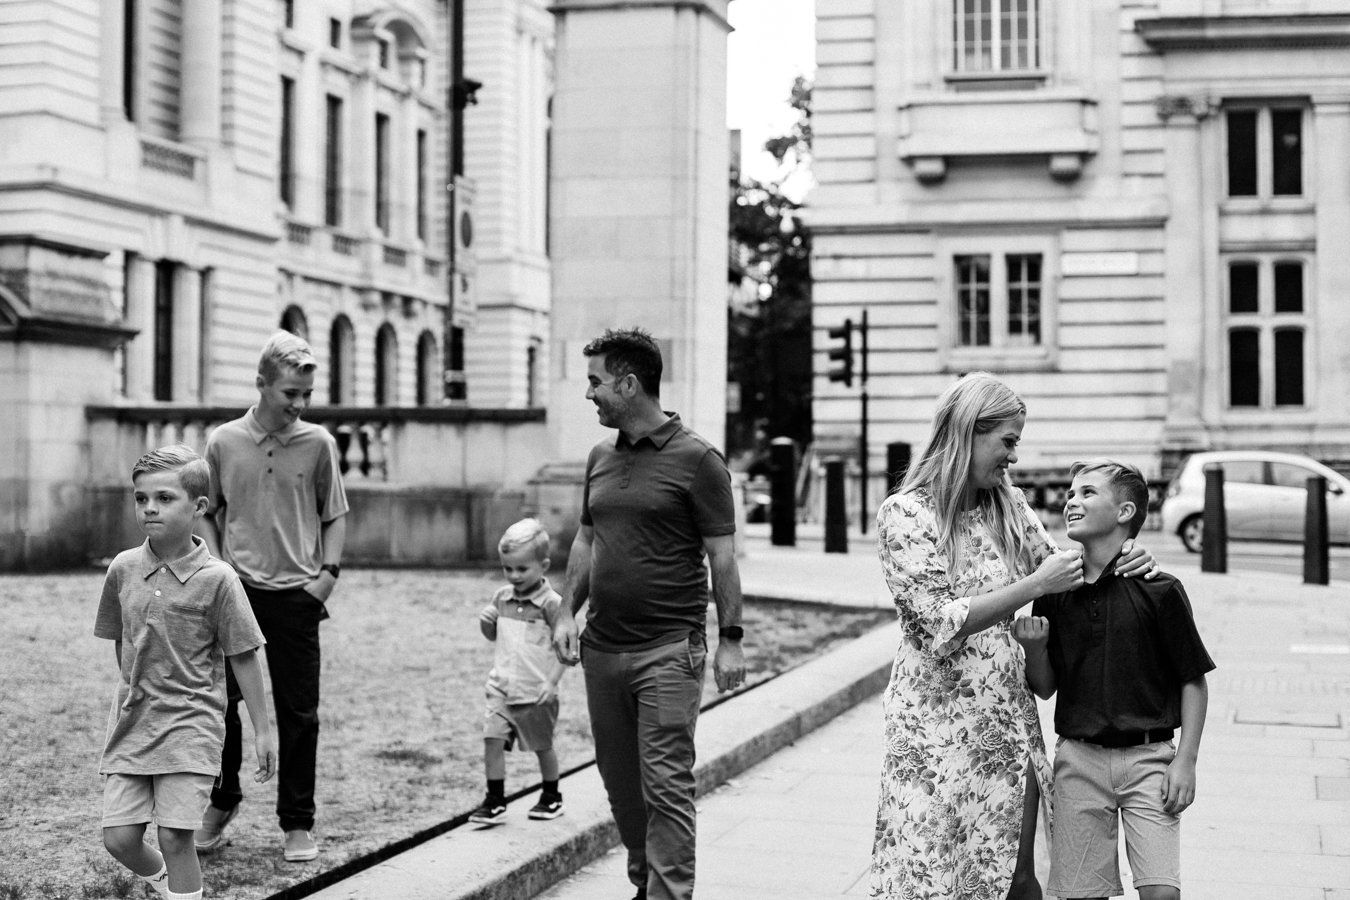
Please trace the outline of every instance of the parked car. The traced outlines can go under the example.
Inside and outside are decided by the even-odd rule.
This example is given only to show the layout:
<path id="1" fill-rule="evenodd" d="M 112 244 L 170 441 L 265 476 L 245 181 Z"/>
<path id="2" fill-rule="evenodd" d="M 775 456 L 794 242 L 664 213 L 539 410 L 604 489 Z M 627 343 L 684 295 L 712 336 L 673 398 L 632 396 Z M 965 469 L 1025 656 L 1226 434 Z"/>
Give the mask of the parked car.
<path id="1" fill-rule="evenodd" d="M 1187 458 L 1167 488 L 1161 508 L 1163 533 L 1177 533 L 1187 550 L 1198 553 L 1202 549 L 1205 482 L 1204 468 L 1212 463 L 1222 466 L 1224 473 L 1224 504 L 1228 538 L 1235 540 L 1303 542 L 1308 478 L 1316 474 L 1326 478 L 1329 537 L 1332 544 L 1350 544 L 1350 479 L 1310 457 L 1297 454 L 1261 451 L 1219 451 L 1196 453 Z"/>

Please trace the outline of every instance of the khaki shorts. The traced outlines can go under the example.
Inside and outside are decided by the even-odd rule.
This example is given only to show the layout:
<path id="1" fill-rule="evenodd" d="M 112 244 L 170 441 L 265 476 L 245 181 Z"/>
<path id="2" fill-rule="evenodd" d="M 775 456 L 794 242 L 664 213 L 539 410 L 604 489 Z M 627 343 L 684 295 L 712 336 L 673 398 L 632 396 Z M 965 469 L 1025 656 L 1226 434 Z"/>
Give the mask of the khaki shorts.
<path id="1" fill-rule="evenodd" d="M 538 753 L 552 749 L 553 736 L 559 711 L 559 702 L 556 696 L 546 703 L 538 704 L 508 704 L 503 697 L 489 692 L 485 711 L 484 728 L 484 739 L 499 739 L 505 741 L 507 750 L 512 750 L 515 743 L 519 750 Z"/>
<path id="2" fill-rule="evenodd" d="M 1150 885 L 1180 886 L 1180 818 L 1164 811 L 1162 785 L 1165 772 L 1175 755 L 1175 746 L 1171 741 L 1108 749 L 1091 743 L 1060 738 L 1054 764 L 1054 826 L 1047 892 L 1066 899 L 1123 895 L 1118 864 L 1118 819 L 1124 825 L 1126 849 L 1135 888 Z"/>
<path id="3" fill-rule="evenodd" d="M 172 773 L 160 775 L 136 775 L 112 774 L 104 776 L 104 806 L 102 828 L 152 823 L 161 827 L 196 831 L 201 828 L 211 790 L 216 780 L 215 776 L 192 773 Z"/>

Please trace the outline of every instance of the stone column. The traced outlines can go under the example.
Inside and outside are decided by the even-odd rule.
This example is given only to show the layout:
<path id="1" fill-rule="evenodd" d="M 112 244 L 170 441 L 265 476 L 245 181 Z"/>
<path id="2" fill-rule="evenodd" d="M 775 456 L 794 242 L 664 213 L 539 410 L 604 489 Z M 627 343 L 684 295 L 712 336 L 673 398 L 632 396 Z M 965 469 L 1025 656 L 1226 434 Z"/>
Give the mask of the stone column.
<path id="1" fill-rule="evenodd" d="M 100 9 L 100 26 L 102 51 L 100 55 L 100 117 L 105 124 L 126 121 L 123 103 L 125 48 L 125 11 L 122 3 L 104 2 Z"/>
<path id="2" fill-rule="evenodd" d="M 727 184 L 729 155 L 726 108 L 727 0 L 559 0 L 553 6 L 557 24 L 551 219 L 553 288 L 550 410 L 549 423 L 552 456 L 560 462 L 583 460 L 592 445 L 609 433 L 598 425 L 593 405 L 585 400 L 586 366 L 580 349 L 606 328 L 642 326 L 661 342 L 667 372 L 662 384 L 662 404 L 719 447 L 723 443 L 725 414 Z"/>
<path id="3" fill-rule="evenodd" d="M 179 265 L 175 273 L 172 318 L 174 361 L 172 375 L 172 400 L 182 403 L 198 403 L 201 398 L 201 375 L 202 271 Z"/>
<path id="4" fill-rule="evenodd" d="M 138 255 L 131 255 L 125 271 L 126 311 L 126 325 L 139 333 L 125 345 L 126 379 L 126 392 L 128 400 L 140 403 L 151 402 L 154 396 L 154 341 L 155 271 L 154 262 Z"/>
<path id="5" fill-rule="evenodd" d="M 1157 102 L 1157 113 L 1166 126 L 1164 139 L 1167 195 L 1169 200 L 1169 213 L 1165 231 L 1165 265 L 1164 286 L 1166 315 L 1167 387 L 1168 407 L 1164 427 L 1164 449 L 1186 450 L 1201 449 L 1207 445 L 1204 421 L 1205 396 L 1223 387 L 1214 380 L 1221 375 L 1219 360 L 1207 351 L 1210 343 L 1206 338 L 1206 311 L 1215 289 L 1205 278 L 1209 242 L 1206 238 L 1207 209 L 1202 169 L 1201 124 L 1210 114 L 1210 104 L 1205 98 L 1186 96 L 1163 96 Z"/>
<path id="6" fill-rule="evenodd" d="M 1317 410 L 1320 424 L 1344 428 L 1350 425 L 1350 353 L 1340 329 L 1329 325 L 1344 316 L 1339 312 L 1350 293 L 1350 271 L 1342 264 L 1346 235 L 1350 233 L 1350 174 L 1345 167 L 1345 155 L 1350 146 L 1350 97 L 1343 94 L 1327 97 L 1313 96 L 1312 124 L 1317 158 L 1307 167 L 1315 172 L 1317 205 L 1316 226 L 1316 256 L 1311 267 L 1316 276 L 1305 292 L 1305 315 L 1321 327 L 1309 327 L 1305 337 L 1305 402 Z"/>
<path id="7" fill-rule="evenodd" d="M 222 21 L 221 0 L 191 0 L 182 4 L 182 44 L 180 122 L 180 136 L 183 142 L 213 148 L 221 141 L 221 117 Z"/>

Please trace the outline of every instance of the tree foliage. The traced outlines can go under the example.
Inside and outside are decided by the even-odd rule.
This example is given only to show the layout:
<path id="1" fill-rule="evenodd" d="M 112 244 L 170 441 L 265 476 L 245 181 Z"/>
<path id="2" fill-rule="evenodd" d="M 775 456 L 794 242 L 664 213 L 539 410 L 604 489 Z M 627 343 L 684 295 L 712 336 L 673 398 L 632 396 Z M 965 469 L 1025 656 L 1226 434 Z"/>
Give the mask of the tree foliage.
<path id="1" fill-rule="evenodd" d="M 801 205 L 784 194 L 782 185 L 791 175 L 807 170 L 810 160 L 811 128 L 811 85 L 799 76 L 792 88 L 791 103 L 800 115 L 789 133 L 767 140 L 765 147 L 786 169 L 785 175 L 767 184 L 733 173 L 730 188 L 730 280 L 728 380 L 741 386 L 741 410 L 728 416 L 728 450 L 733 454 L 756 451 L 756 429 L 769 438 L 787 436 L 804 446 L 811 438 L 811 312 L 810 235 L 799 216 Z"/>

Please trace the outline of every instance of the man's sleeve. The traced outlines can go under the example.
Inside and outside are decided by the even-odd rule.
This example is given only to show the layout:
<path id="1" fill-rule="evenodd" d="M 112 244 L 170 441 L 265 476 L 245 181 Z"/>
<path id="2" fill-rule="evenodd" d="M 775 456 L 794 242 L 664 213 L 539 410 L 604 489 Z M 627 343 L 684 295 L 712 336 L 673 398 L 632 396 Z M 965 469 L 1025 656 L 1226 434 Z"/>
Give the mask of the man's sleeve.
<path id="1" fill-rule="evenodd" d="M 694 474 L 689 491 L 695 522 L 701 535 L 706 538 L 735 534 L 735 510 L 729 471 L 723 458 L 717 451 L 709 449 L 703 456 Z"/>
<path id="2" fill-rule="evenodd" d="M 207 516 L 214 516 L 226 503 L 223 491 L 223 486 L 219 443 L 217 435 L 219 427 L 209 436 L 206 447 L 205 458 L 208 464 L 210 475 Z"/>
<path id="3" fill-rule="evenodd" d="M 1161 635 L 1166 651 L 1180 681 L 1187 682 L 1195 679 L 1216 668 L 1198 632 L 1189 600 L 1180 582 L 1175 582 L 1158 601 L 1157 612 Z"/>
<path id="4" fill-rule="evenodd" d="M 325 429 L 320 429 L 324 452 L 319 455 L 319 463 L 316 475 L 316 491 L 320 521 L 329 522 L 345 514 L 350 510 L 341 475 L 340 462 L 336 440 Z"/>

